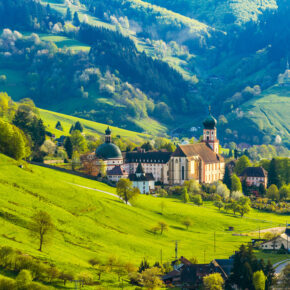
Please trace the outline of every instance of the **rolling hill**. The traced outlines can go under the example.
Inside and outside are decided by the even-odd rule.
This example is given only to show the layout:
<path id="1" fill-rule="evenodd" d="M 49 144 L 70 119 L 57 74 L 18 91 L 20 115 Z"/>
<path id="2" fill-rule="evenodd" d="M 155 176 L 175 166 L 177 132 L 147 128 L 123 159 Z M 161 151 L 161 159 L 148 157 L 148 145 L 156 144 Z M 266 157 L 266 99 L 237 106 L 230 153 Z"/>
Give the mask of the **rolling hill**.
<path id="1" fill-rule="evenodd" d="M 136 265 L 145 257 L 151 264 L 160 260 L 160 251 L 162 250 L 163 262 L 172 260 L 174 256 L 174 249 L 175 239 L 179 241 L 178 255 L 189 257 L 196 257 L 201 262 L 207 262 L 215 258 L 225 258 L 231 255 L 241 244 L 249 241 L 250 237 L 238 234 L 256 231 L 259 227 L 268 228 L 284 224 L 286 217 L 281 215 L 266 213 L 254 210 L 244 218 L 223 213 L 208 202 L 199 207 L 192 204 L 185 204 L 175 198 L 158 198 L 151 196 L 140 196 L 132 202 L 132 206 L 126 205 L 117 198 L 111 195 L 115 193 L 115 189 L 104 184 L 65 173 L 27 164 L 20 168 L 19 163 L 0 154 L 0 246 L 7 245 L 47 262 L 52 263 L 61 269 L 68 270 L 78 273 L 84 270 L 88 270 L 95 275 L 87 260 L 97 257 L 105 262 L 110 256 L 114 255 L 124 262 L 129 261 Z M 37 251 L 37 242 L 31 238 L 29 228 L 31 217 L 36 210 L 46 210 L 52 217 L 56 228 L 52 244 L 45 246 L 43 253 Z M 117 287 L 117 278 L 115 274 L 108 272 L 101 280 L 102 285 L 112 288 Z M 165 221 L 169 226 L 169 230 L 162 235 L 152 233 L 150 229 L 160 221 Z M 186 230 L 181 223 L 186 217 L 193 221 L 193 226 Z M 213 239 L 214 231 L 216 235 L 216 251 L 214 254 Z M 228 226 L 233 226 L 235 235 L 227 230 Z M 161 207 L 163 201 L 163 214 Z"/>
<path id="2" fill-rule="evenodd" d="M 247 87 L 259 86 L 263 96 L 275 85 L 278 75 L 285 70 L 289 48 L 289 16 L 289 4 L 284 0 L 239 0 L 233 1 L 201 0 L 128 0 L 98 1 L 86 0 L 76 1 L 44 0 L 37 2 L 29 0 L 17 1 L 13 0 L 8 8 L 0 3 L 1 29 L 8 28 L 22 32 L 28 39 L 38 37 L 41 42 L 38 47 L 28 45 L 23 38 L 17 42 L 17 54 L 14 47 L 0 45 L 0 75 L 7 75 L 7 84 L 0 83 L 0 90 L 6 91 L 16 100 L 23 96 L 32 98 L 39 107 L 58 112 L 113 125 L 135 131 L 152 134 L 161 134 L 172 132 L 180 132 L 180 137 L 187 136 L 192 137 L 191 127 L 199 127 L 210 103 L 215 117 L 227 116 L 231 121 L 229 128 L 224 126 L 220 130 L 230 129 L 239 133 L 228 135 L 221 143 L 231 142 L 255 144 L 257 139 L 261 145 L 264 135 L 269 135 L 272 140 L 279 131 L 284 143 L 289 145 L 289 137 L 283 121 L 276 113 L 271 126 L 266 116 L 258 111 L 254 113 L 255 122 L 250 114 L 245 113 L 256 99 L 256 94 L 237 103 L 233 102 L 233 97 Z M 243 122 L 257 138 L 241 138 L 245 135 L 238 119 L 233 112 L 243 112 Z M 67 19 L 68 7 L 72 15 L 77 12 L 81 23 L 74 27 L 72 21 Z M 11 17 L 23 11 L 31 14 L 13 22 Z M 273 104 L 273 108 L 269 108 L 268 113 L 277 111 L 279 106 Z M 276 88 L 277 95 L 285 96 L 285 91 Z M 289 106 L 289 97 L 283 99 L 284 106 Z M 46 50 L 52 54 L 48 59 Z M 30 15 L 36 22 L 31 21 Z"/>
<path id="3" fill-rule="evenodd" d="M 259 138 L 262 140 L 265 135 L 272 137 L 279 135 L 285 143 L 288 143 L 290 139 L 290 126 L 289 105 L 290 95 L 289 88 L 276 85 L 266 90 L 259 96 L 246 102 L 241 106 L 239 111 L 229 114 L 228 117 L 231 129 L 236 130 L 239 128 L 240 136 L 239 135 L 240 140 L 244 140 L 246 142 L 253 142 L 253 138 Z M 244 126 L 246 122 L 247 126 Z M 252 137 L 252 140 L 248 139 Z"/>
<path id="4" fill-rule="evenodd" d="M 108 126 L 107 124 L 103 124 L 84 119 L 68 115 L 58 113 L 46 110 L 40 109 L 39 108 L 40 116 L 49 131 L 54 134 L 58 137 L 61 135 L 68 135 L 71 127 L 75 122 L 79 121 L 84 127 L 84 133 L 96 135 L 103 135 Z M 119 128 L 112 126 L 110 126 L 113 132 L 113 135 L 119 135 L 124 138 L 131 140 L 132 142 L 139 143 L 143 141 L 151 138 L 151 136 L 144 134 L 130 131 Z M 64 131 L 55 130 L 55 126 L 58 121 L 60 121 L 63 127 Z M 159 132 L 159 127 L 154 127 L 154 123 L 152 131 L 156 134 L 160 133 Z M 146 120 L 148 124 L 151 120 Z"/>

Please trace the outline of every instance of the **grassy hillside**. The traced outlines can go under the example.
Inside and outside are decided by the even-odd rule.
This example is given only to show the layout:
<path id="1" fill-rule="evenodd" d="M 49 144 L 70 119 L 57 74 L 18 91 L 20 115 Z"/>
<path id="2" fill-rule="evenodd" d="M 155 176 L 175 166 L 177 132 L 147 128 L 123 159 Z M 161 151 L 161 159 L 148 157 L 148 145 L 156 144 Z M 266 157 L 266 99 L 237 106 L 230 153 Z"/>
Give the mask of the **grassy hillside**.
<path id="1" fill-rule="evenodd" d="M 160 259 L 160 250 L 162 249 L 163 261 L 170 261 L 174 256 L 174 241 L 179 240 L 179 254 L 188 257 L 197 257 L 200 262 L 204 261 L 208 262 L 214 258 L 227 258 L 241 244 L 249 241 L 251 237 L 234 235 L 226 230 L 229 226 L 235 227 L 235 233 L 244 233 L 254 231 L 260 228 L 269 228 L 285 223 L 286 217 L 274 214 L 264 213 L 254 210 L 246 217 L 242 218 L 227 214 L 221 213 L 209 203 L 200 207 L 189 204 L 185 204 L 174 198 L 159 198 L 148 196 L 141 196 L 129 206 L 124 204 L 117 198 L 106 194 L 97 190 L 115 193 L 115 189 L 100 183 L 52 170 L 30 165 L 24 169 L 19 168 L 16 162 L 0 154 L 0 245 L 8 245 L 46 261 L 52 262 L 62 269 L 71 270 L 77 273 L 85 269 L 90 270 L 88 262 L 89 258 L 98 257 L 104 261 L 113 254 L 123 261 L 130 261 L 137 265 L 144 256 L 152 263 Z M 36 210 L 45 210 L 52 216 L 56 229 L 52 245 L 45 247 L 43 254 L 37 251 L 37 242 L 31 238 L 28 228 L 31 217 Z M 169 226 L 169 230 L 162 235 L 154 234 L 149 230 L 160 221 L 165 221 Z M 187 232 L 181 222 L 186 218 L 190 218 L 194 224 Z M 103 278 L 105 284 L 111 283 L 112 278 L 109 274 Z M 216 234 L 216 253 L 214 253 L 213 242 L 214 231 Z M 97 189 L 96 191 L 76 186 L 79 185 Z M 160 202 L 164 201 L 164 209 L 162 215 Z"/>
<path id="2" fill-rule="evenodd" d="M 85 133 L 92 134 L 103 135 L 108 125 L 95 122 L 67 115 L 45 110 L 40 109 L 40 115 L 48 129 L 57 136 L 64 135 L 68 135 L 71 125 L 78 121 L 79 121 L 83 124 Z M 150 136 L 145 134 L 130 131 L 111 126 L 114 135 L 119 135 L 122 137 L 127 138 L 137 143 L 141 142 L 150 138 Z M 63 127 L 64 131 L 60 131 L 54 128 L 58 121 L 60 121 Z"/>
<path id="3" fill-rule="evenodd" d="M 290 122 L 289 107 L 290 97 L 289 88 L 276 85 L 266 90 L 259 96 L 243 104 L 240 109 L 239 118 L 236 113 L 231 114 L 229 118 L 231 120 L 235 120 L 233 129 L 240 128 L 241 134 L 249 135 L 253 137 L 258 135 L 260 138 L 260 132 L 265 135 L 269 135 L 273 138 L 277 135 L 281 136 L 283 140 L 289 143 L 290 139 Z M 240 125 L 245 121 L 249 123 L 247 127 L 244 127 L 246 131 L 242 131 L 243 126 Z M 251 134 L 248 133 L 250 129 Z"/>

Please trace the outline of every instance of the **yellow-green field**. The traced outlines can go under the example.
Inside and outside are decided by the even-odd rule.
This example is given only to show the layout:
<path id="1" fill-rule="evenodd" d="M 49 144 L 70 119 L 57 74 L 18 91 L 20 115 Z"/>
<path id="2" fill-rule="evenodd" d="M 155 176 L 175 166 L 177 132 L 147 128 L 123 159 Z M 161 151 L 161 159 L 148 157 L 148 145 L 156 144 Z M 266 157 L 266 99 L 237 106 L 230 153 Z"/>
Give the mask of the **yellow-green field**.
<path id="1" fill-rule="evenodd" d="M 68 135 L 71 125 L 75 123 L 76 121 L 80 121 L 84 128 L 84 132 L 89 134 L 98 135 L 103 135 L 105 130 L 107 129 L 108 125 L 87 120 L 67 115 L 45 110 L 40 109 L 40 115 L 44 122 L 48 130 L 57 136 L 64 135 Z M 136 143 L 139 143 L 145 140 L 150 139 L 150 136 L 145 134 L 135 132 L 122 129 L 116 127 L 110 126 L 112 130 L 113 135 L 119 135 L 122 137 L 127 138 Z M 63 127 L 64 131 L 60 131 L 54 128 L 58 121 L 60 121 Z"/>
<path id="2" fill-rule="evenodd" d="M 231 255 L 241 244 L 250 241 L 250 236 L 235 235 L 225 229 L 232 225 L 235 229 L 234 234 L 240 234 L 254 231 L 260 228 L 271 228 L 285 223 L 287 216 L 261 212 L 254 210 L 244 218 L 221 212 L 209 202 L 199 207 L 192 204 L 185 204 L 174 198 L 160 198 L 149 196 L 139 196 L 130 206 L 123 203 L 117 198 L 101 192 L 76 186 L 80 185 L 115 194 L 115 189 L 101 183 L 52 170 L 30 165 L 25 169 L 19 168 L 17 162 L 0 154 L 0 245 L 9 245 L 26 253 L 57 265 L 60 269 L 71 270 L 77 273 L 83 270 L 88 270 L 93 272 L 87 260 L 97 256 L 104 261 L 113 254 L 125 262 L 129 261 L 137 265 L 145 257 L 152 263 L 160 260 L 160 250 L 163 254 L 163 262 L 172 260 L 174 256 L 174 246 L 176 239 L 179 243 L 179 254 L 188 257 L 197 257 L 200 263 L 204 262 L 208 262 L 215 258 L 225 258 Z M 31 217 L 38 210 L 45 210 L 51 215 L 56 226 L 53 242 L 50 246 L 45 246 L 43 254 L 37 251 L 37 242 L 31 238 L 28 228 Z M 160 221 L 165 221 L 169 226 L 169 230 L 162 235 L 154 234 L 149 230 Z M 112 288 L 117 278 L 114 274 L 106 274 L 101 282 Z M 186 230 L 182 223 L 184 219 L 191 219 L 193 226 Z M 214 254 L 213 234 L 216 233 L 216 250 Z M 165 204 L 161 214 L 161 202 Z"/>

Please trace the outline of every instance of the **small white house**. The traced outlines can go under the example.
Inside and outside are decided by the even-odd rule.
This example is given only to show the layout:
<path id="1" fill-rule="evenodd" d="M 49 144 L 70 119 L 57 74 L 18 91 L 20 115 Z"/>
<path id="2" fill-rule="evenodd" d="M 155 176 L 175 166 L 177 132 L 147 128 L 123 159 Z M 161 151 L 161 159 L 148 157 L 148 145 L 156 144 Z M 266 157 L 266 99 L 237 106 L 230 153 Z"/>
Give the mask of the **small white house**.
<path id="1" fill-rule="evenodd" d="M 137 188 L 139 189 L 141 194 L 147 194 L 154 190 L 155 188 L 155 181 L 154 177 L 152 173 L 145 173 L 141 163 L 138 164 L 138 165 L 135 173 L 129 175 L 129 179 L 133 182 L 133 187 Z"/>
<path id="2" fill-rule="evenodd" d="M 286 229 L 285 233 L 281 234 L 281 235 L 263 243 L 260 245 L 261 249 L 266 250 L 275 250 L 284 249 L 290 251 L 290 229 Z"/>

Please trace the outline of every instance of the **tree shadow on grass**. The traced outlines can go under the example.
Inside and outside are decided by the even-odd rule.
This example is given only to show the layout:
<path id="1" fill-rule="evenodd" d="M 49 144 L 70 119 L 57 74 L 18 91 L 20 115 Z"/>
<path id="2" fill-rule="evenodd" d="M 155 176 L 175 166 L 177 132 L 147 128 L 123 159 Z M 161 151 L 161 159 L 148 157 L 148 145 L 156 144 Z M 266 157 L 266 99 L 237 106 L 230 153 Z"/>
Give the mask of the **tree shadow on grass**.
<path id="1" fill-rule="evenodd" d="M 186 228 L 185 227 L 177 226 L 170 226 L 171 228 L 179 230 L 186 231 Z"/>

